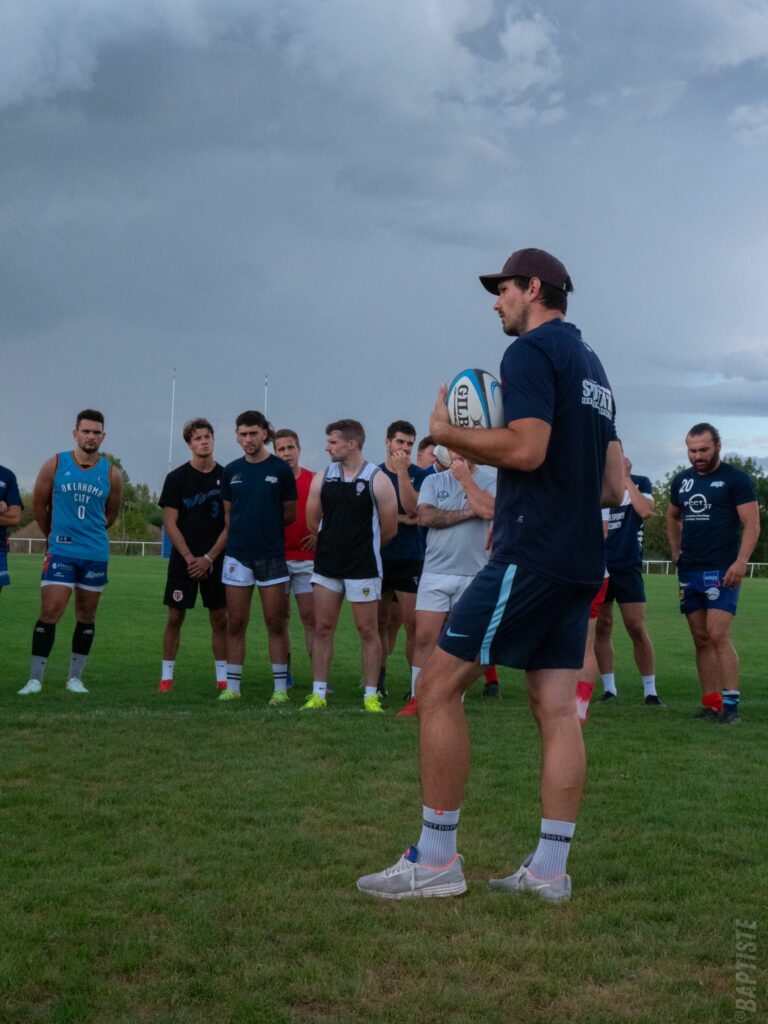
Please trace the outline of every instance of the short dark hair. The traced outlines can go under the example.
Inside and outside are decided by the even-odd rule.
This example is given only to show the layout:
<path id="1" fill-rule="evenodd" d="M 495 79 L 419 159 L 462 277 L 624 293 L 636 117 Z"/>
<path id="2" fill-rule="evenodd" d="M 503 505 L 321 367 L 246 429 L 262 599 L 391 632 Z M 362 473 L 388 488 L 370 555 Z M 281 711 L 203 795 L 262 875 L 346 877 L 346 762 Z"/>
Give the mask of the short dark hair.
<path id="1" fill-rule="evenodd" d="M 273 430 L 272 426 L 266 418 L 260 411 L 254 410 L 246 410 L 239 415 L 236 420 L 236 431 L 241 426 L 257 426 L 265 430 L 267 434 L 266 441 L 271 442 L 273 438 Z"/>
<path id="2" fill-rule="evenodd" d="M 76 420 L 76 430 L 79 426 L 82 420 L 86 420 L 98 422 L 104 425 L 104 416 L 100 411 L 88 408 L 78 412 Z"/>
<path id="3" fill-rule="evenodd" d="M 365 442 L 366 435 L 363 426 L 359 421 L 352 419 L 341 419 L 328 424 L 325 429 L 327 435 L 333 432 L 339 432 L 346 441 L 356 441 L 361 450 Z"/>
<path id="4" fill-rule="evenodd" d="M 719 432 L 714 426 L 707 422 L 702 422 L 694 425 L 688 432 L 686 437 L 693 436 L 698 436 L 709 432 L 713 438 L 713 442 L 717 444 L 721 442 L 721 437 Z"/>
<path id="5" fill-rule="evenodd" d="M 427 435 L 419 441 L 417 448 L 417 453 L 423 452 L 427 447 L 435 445 L 435 442 L 431 435 Z"/>
<path id="6" fill-rule="evenodd" d="M 410 422 L 403 420 L 396 420 L 387 427 L 386 440 L 392 440 L 397 432 L 412 436 L 415 440 L 416 432 L 415 428 Z"/>
<path id="7" fill-rule="evenodd" d="M 208 430 L 213 438 L 214 434 L 214 429 L 210 422 L 204 418 L 194 418 L 185 423 L 183 429 L 183 438 L 186 443 L 189 444 L 195 431 L 198 430 Z"/>
<path id="8" fill-rule="evenodd" d="M 542 304 L 545 308 L 555 310 L 565 314 L 567 311 L 567 293 L 562 289 L 540 281 L 540 288 L 539 297 Z M 516 276 L 511 279 L 517 287 L 524 291 L 528 288 L 531 278 Z"/>
<path id="9" fill-rule="evenodd" d="M 298 435 L 296 432 L 288 428 L 282 428 L 275 431 L 273 441 L 276 442 L 281 439 L 291 437 L 295 442 L 297 447 L 300 448 L 300 443 Z"/>

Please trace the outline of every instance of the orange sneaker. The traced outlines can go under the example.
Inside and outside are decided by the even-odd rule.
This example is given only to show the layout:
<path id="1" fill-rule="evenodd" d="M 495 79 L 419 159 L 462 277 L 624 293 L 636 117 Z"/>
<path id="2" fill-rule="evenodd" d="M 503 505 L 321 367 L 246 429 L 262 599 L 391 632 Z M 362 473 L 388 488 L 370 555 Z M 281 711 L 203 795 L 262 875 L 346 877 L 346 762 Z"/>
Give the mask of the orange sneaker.
<path id="1" fill-rule="evenodd" d="M 396 717 L 405 717 L 418 716 L 418 711 L 417 698 L 412 696 L 408 700 L 402 709 L 396 713 Z"/>
<path id="2" fill-rule="evenodd" d="M 158 688 L 158 692 L 169 692 L 173 690 L 173 680 L 169 679 L 164 679 L 160 681 Z"/>

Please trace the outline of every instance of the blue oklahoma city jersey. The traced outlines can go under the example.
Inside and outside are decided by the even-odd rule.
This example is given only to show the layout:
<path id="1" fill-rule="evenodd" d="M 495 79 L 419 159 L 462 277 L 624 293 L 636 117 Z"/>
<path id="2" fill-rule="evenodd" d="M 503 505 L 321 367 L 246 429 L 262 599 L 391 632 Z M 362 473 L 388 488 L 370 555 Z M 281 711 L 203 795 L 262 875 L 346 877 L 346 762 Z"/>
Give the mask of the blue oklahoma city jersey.
<path id="1" fill-rule="evenodd" d="M 682 524 L 681 553 L 678 566 L 680 570 L 726 570 L 736 559 L 740 543 L 741 525 L 737 507 L 756 500 L 755 489 L 749 475 L 722 461 L 715 471 L 707 475 L 699 475 L 692 467 L 675 475 L 670 488 L 670 503 L 679 509 Z"/>
<path id="2" fill-rule="evenodd" d="M 536 418 L 551 424 L 551 436 L 545 462 L 532 472 L 498 469 L 492 560 L 518 565 L 556 583 L 581 587 L 599 587 L 604 576 L 605 556 L 601 514 L 601 496 L 607 446 L 615 436 L 613 395 L 603 367 L 574 325 L 555 318 L 516 339 L 505 351 L 500 371 L 506 423 L 523 418 Z"/>
<path id="3" fill-rule="evenodd" d="M 606 559 L 609 572 L 639 567 L 642 563 L 643 543 L 643 521 L 632 505 L 629 492 L 625 490 L 622 504 L 609 510 L 609 523 L 606 541 Z M 645 476 L 631 474 L 631 479 L 640 492 L 646 497 L 652 499 L 653 493 L 651 481 Z"/>
<path id="4" fill-rule="evenodd" d="M 285 549 L 284 534 L 283 503 L 297 500 L 296 482 L 291 467 L 271 453 L 266 459 L 255 463 L 249 462 L 243 457 L 227 465 L 222 475 L 222 499 L 231 503 L 226 554 L 242 562 L 279 558 L 284 558 Z"/>
<path id="5" fill-rule="evenodd" d="M 78 465 L 70 451 L 58 453 L 58 463 L 53 482 L 51 532 L 48 539 L 48 552 L 80 559 L 106 562 L 109 557 L 109 542 L 106 524 L 105 506 L 110 490 L 110 462 L 101 456 L 96 464 L 85 469 Z"/>

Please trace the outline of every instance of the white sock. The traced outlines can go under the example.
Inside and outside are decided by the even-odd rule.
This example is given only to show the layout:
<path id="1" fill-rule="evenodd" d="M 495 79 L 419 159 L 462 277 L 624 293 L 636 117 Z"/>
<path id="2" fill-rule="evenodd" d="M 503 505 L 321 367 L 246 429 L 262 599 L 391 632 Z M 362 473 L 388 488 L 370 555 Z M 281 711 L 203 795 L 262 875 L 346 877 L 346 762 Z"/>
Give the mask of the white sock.
<path id="1" fill-rule="evenodd" d="M 570 843 L 575 830 L 575 823 L 542 818 L 539 843 L 528 869 L 539 878 L 547 880 L 555 878 L 565 873 L 567 859 L 570 848 Z"/>
<path id="2" fill-rule="evenodd" d="M 327 688 L 327 682 L 323 681 L 313 681 L 313 694 L 314 694 L 324 699 L 326 698 Z"/>
<path id="3" fill-rule="evenodd" d="M 215 660 L 214 664 L 215 666 L 216 683 L 226 683 L 227 679 L 227 664 L 225 660 L 221 661 Z"/>
<path id="4" fill-rule="evenodd" d="M 175 660 L 162 660 L 162 664 L 161 679 L 166 680 L 173 680 L 174 676 Z"/>
<path id="5" fill-rule="evenodd" d="M 415 699 L 416 693 L 416 685 L 419 674 L 421 670 L 419 667 L 413 666 L 411 669 L 411 697 Z"/>
<path id="6" fill-rule="evenodd" d="M 655 679 L 655 675 L 650 675 L 648 676 L 641 676 L 642 683 L 643 685 L 644 697 L 651 695 L 656 695 Z"/>
<path id="7" fill-rule="evenodd" d="M 616 695 L 617 691 L 615 681 L 615 673 L 607 673 L 601 675 L 601 678 L 603 686 L 603 691 Z"/>
<path id="8" fill-rule="evenodd" d="M 377 686 L 370 686 L 366 684 L 364 688 L 364 698 L 369 698 L 367 697 L 374 696 L 377 692 Z"/>
<path id="9" fill-rule="evenodd" d="M 227 677 L 227 688 L 229 692 L 240 694 L 240 688 L 243 666 L 227 663 L 226 671 Z"/>
<path id="10" fill-rule="evenodd" d="M 457 850 L 456 833 L 460 814 L 460 810 L 448 811 L 430 808 L 423 806 L 423 825 L 421 834 L 418 844 L 418 862 L 425 866 L 438 867 L 446 865 L 456 856 Z"/>
<path id="11" fill-rule="evenodd" d="M 274 687 L 275 692 L 287 693 L 287 664 L 277 664 L 273 663 L 271 666 L 273 675 Z"/>

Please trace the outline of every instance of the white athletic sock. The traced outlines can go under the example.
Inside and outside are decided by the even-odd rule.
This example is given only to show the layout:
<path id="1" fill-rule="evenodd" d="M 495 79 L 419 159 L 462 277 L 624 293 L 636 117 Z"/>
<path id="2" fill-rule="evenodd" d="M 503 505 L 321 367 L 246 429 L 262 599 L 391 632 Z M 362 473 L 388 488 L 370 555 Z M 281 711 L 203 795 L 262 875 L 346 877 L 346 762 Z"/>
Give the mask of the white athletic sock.
<path id="1" fill-rule="evenodd" d="M 603 686 L 603 691 L 609 693 L 616 695 L 617 691 L 615 681 L 615 673 L 607 673 L 601 675 L 601 679 Z"/>
<path id="2" fill-rule="evenodd" d="M 447 811 L 423 806 L 423 827 L 418 843 L 418 862 L 426 866 L 439 867 L 448 864 L 455 856 L 457 852 L 456 833 L 461 810 Z"/>
<path id="3" fill-rule="evenodd" d="M 166 680 L 173 680 L 174 676 L 175 660 L 162 660 L 162 670 L 161 679 Z"/>
<path id="4" fill-rule="evenodd" d="M 323 681 L 313 681 L 313 694 L 314 694 L 324 699 L 326 698 L 327 688 L 327 682 Z"/>
<path id="5" fill-rule="evenodd" d="M 377 686 L 372 686 L 364 685 L 364 698 L 369 698 L 367 697 L 374 696 L 377 692 Z"/>
<path id="6" fill-rule="evenodd" d="M 528 869 L 539 878 L 547 880 L 557 877 L 565 873 L 567 859 L 570 848 L 570 843 L 575 830 L 575 823 L 542 818 L 539 843 Z"/>
<path id="7" fill-rule="evenodd" d="M 287 664 L 279 664 L 273 663 L 271 666 L 273 675 L 274 691 L 283 693 L 287 692 Z"/>
<path id="8" fill-rule="evenodd" d="M 229 692 L 240 694 L 240 688 L 243 666 L 227 663 L 226 671 L 227 677 L 227 688 Z"/>
<path id="9" fill-rule="evenodd" d="M 215 666 L 216 683 L 226 683 L 227 679 L 227 664 L 225 660 L 221 661 L 215 660 L 214 664 Z"/>
<path id="10" fill-rule="evenodd" d="M 651 695 L 656 696 L 655 675 L 650 675 L 648 676 L 641 676 L 642 683 L 643 685 L 644 697 Z"/>
<path id="11" fill-rule="evenodd" d="M 414 666 L 411 669 L 411 697 L 415 699 L 416 693 L 416 685 L 417 681 L 421 668 Z"/>

